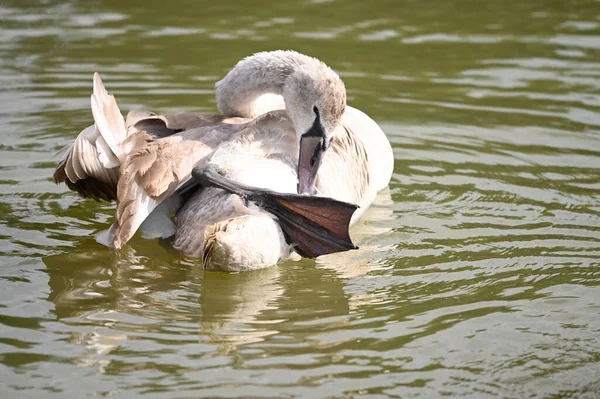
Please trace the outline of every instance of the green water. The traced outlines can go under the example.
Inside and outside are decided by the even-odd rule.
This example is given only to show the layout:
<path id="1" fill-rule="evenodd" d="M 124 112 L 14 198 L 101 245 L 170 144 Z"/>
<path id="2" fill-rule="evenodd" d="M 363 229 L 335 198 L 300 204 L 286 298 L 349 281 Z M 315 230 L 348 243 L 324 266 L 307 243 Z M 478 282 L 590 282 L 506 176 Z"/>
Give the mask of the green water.
<path id="1" fill-rule="evenodd" d="M 2 1 L 0 13 L 0 398 L 79 398 L 100 396 L 162 398 L 433 398 L 443 396 L 466 398 L 600 398 L 600 3 L 591 0 L 335 1 L 280 0 L 271 4 L 243 2 L 82 0 L 66 1 Z M 172 250 L 137 237 L 119 253 L 97 245 L 91 235 L 111 223 L 112 207 L 81 199 L 51 181 L 56 152 L 91 122 L 89 99 L 93 71 L 99 71 L 124 111 L 139 107 L 160 112 L 214 112 L 213 83 L 246 54 L 276 48 L 292 48 L 320 58 L 339 71 L 346 83 L 350 104 L 363 110 L 380 123 L 393 145 L 397 164 L 390 187 L 352 233 L 361 250 L 312 261 L 288 262 L 269 269 L 245 274 L 206 273 Z"/>

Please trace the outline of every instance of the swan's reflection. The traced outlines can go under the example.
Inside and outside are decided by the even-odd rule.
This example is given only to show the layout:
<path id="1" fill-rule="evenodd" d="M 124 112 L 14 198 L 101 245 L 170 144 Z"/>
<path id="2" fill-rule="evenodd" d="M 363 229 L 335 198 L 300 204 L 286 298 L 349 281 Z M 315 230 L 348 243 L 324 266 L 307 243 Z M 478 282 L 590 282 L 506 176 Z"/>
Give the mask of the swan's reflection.
<path id="1" fill-rule="evenodd" d="M 87 352 L 76 361 L 78 365 L 97 368 L 102 373 L 111 362 L 103 357 L 118 348 L 128 337 L 127 331 L 138 331 L 142 328 L 150 328 L 157 324 L 156 315 L 169 310 L 160 294 L 154 301 L 151 295 L 172 291 L 184 280 L 187 273 L 186 268 L 175 268 L 161 259 L 160 248 L 139 255 L 129 246 L 122 251 L 117 252 L 104 248 L 50 256 L 43 259 L 48 271 L 50 292 L 48 300 L 54 303 L 55 307 L 54 311 L 59 321 L 73 329 L 67 342 L 85 346 Z M 135 320 L 143 320 L 141 325 L 135 325 Z"/>
<path id="2" fill-rule="evenodd" d="M 284 294 L 285 290 L 280 282 L 281 269 L 277 266 L 251 272 L 235 274 L 223 273 L 205 273 L 203 283 L 202 294 L 199 302 L 202 316 L 200 323 L 202 332 L 206 335 L 209 342 L 217 343 L 219 353 L 225 354 L 243 344 L 262 341 L 266 337 L 278 333 L 275 327 L 281 320 L 277 319 L 261 320 L 257 317 L 267 310 L 277 310 L 280 304 L 279 299 Z"/>
<path id="3" fill-rule="evenodd" d="M 155 245 L 147 246 L 138 251 L 129 246 L 118 252 L 93 245 L 91 245 L 96 248 L 85 251 L 50 256 L 43 259 L 50 277 L 49 284 L 51 291 L 48 299 L 55 304 L 55 313 L 59 319 L 83 318 L 88 314 L 100 311 L 128 312 L 132 309 L 139 308 L 160 310 L 165 304 L 160 297 L 147 301 L 152 293 L 167 292 L 178 288 L 188 277 L 191 268 L 181 265 L 180 259 L 172 259 L 165 249 Z"/>
<path id="4" fill-rule="evenodd" d="M 381 267 L 377 257 L 386 255 L 385 239 L 390 235 L 390 193 L 386 190 L 377 200 L 363 221 L 352 229 L 352 237 L 361 245 L 361 250 L 325 257 L 317 261 L 284 262 L 280 265 L 262 270 L 238 274 L 205 272 L 194 263 L 181 257 L 176 251 L 141 239 L 119 251 L 99 247 L 90 239 L 83 239 L 78 248 L 93 248 L 88 250 L 51 256 L 44 259 L 49 277 L 50 292 L 48 300 L 54 303 L 57 320 L 73 329 L 69 342 L 87 347 L 87 354 L 80 359 L 79 364 L 88 366 L 95 365 L 102 373 L 110 361 L 101 357 L 114 351 L 133 333 L 139 338 L 152 340 L 158 333 L 161 340 L 177 342 L 174 334 L 197 335 L 200 342 L 212 344 L 217 353 L 226 354 L 240 346 L 265 340 L 272 335 L 293 330 L 294 339 L 306 339 L 314 333 L 310 328 L 298 330 L 298 322 L 313 322 L 321 318 L 347 315 L 352 298 L 346 294 L 344 278 L 361 276 Z"/>
<path id="5" fill-rule="evenodd" d="M 105 329 L 94 328 L 94 331 L 85 333 L 79 332 L 73 332 L 68 341 L 70 343 L 84 346 L 87 350 L 86 354 L 78 358 L 76 362 L 78 366 L 94 368 L 100 373 L 104 373 L 112 361 L 103 357 L 111 352 L 127 339 L 127 335 L 123 334 L 106 333 Z"/>
<path id="6" fill-rule="evenodd" d="M 240 345 L 260 340 L 278 332 L 269 326 L 278 320 L 260 321 L 257 316 L 268 310 L 277 310 L 280 296 L 286 291 L 279 280 L 281 268 L 275 267 L 250 273 L 235 274 L 223 273 L 204 273 L 201 268 L 191 264 L 153 243 L 137 250 L 129 246 L 118 252 L 102 248 L 81 252 L 51 256 L 44 259 L 49 277 L 50 292 L 48 300 L 54 303 L 57 319 L 74 330 L 68 340 L 72 343 L 85 346 L 88 352 L 77 362 L 82 365 L 97 366 L 102 373 L 110 361 L 100 357 L 113 351 L 128 338 L 129 333 L 144 337 L 144 333 L 162 334 L 167 341 L 184 324 L 188 336 L 190 323 L 195 324 L 199 341 L 214 344 L 218 353 L 227 353 Z"/>

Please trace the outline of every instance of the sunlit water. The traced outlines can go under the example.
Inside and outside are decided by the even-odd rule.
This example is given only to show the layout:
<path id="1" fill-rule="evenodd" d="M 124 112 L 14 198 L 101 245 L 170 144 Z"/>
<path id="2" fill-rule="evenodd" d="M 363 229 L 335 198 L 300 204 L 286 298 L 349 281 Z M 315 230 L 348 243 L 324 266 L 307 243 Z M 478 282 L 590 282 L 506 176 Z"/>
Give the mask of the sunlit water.
<path id="1" fill-rule="evenodd" d="M 3 1 L 0 15 L 0 397 L 75 398 L 101 396 L 168 398 L 402 398 L 417 397 L 600 398 L 600 3 L 592 1 L 552 0 L 541 2 L 508 0 L 466 1 L 281 1 L 249 8 L 246 2 L 145 1 L 126 7 L 118 1 L 25 2 Z M 214 112 L 213 83 L 241 58 L 255 51 L 290 47 L 325 60 L 345 78 L 350 103 L 379 121 L 393 144 L 397 163 L 391 186 L 351 234 L 362 249 L 313 261 L 287 262 L 263 271 L 241 274 L 206 273 L 173 250 L 137 237 L 119 253 L 99 246 L 90 235 L 110 224 L 112 206 L 82 200 L 51 181 L 56 152 L 90 122 L 89 98 L 93 71 L 99 71 L 124 110 L 143 108 L 161 112 Z"/>

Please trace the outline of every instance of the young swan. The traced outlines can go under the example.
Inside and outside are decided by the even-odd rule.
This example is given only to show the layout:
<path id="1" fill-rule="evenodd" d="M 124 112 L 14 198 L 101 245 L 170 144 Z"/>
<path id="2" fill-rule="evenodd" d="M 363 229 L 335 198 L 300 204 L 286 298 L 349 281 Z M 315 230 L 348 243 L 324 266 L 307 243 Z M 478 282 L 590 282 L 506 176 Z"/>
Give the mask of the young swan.
<path id="1" fill-rule="evenodd" d="M 377 191 L 388 185 L 393 166 L 393 155 L 388 141 L 376 123 L 363 113 L 346 105 L 345 89 L 341 79 L 323 63 L 313 58 L 291 51 L 259 52 L 243 60 L 217 85 L 217 100 L 222 116 L 194 115 L 161 116 L 150 114 L 124 122 L 113 97 L 107 94 L 98 76 L 92 101 L 96 126 L 93 135 L 80 136 L 61 161 L 55 175 L 56 181 L 71 181 L 70 187 L 85 195 L 94 197 L 94 182 L 102 182 L 107 198 L 117 199 L 117 221 L 104 236 L 104 242 L 118 248 L 126 243 L 149 215 L 158 213 L 164 202 L 186 187 L 195 166 L 214 165 L 220 176 L 241 185 L 271 190 L 282 193 L 319 194 L 361 206 L 351 221 L 356 222 L 374 200 Z M 175 233 L 174 245 L 187 255 L 201 257 L 206 268 L 216 270 L 248 270 L 269 266 L 288 256 L 290 236 L 281 229 L 282 222 L 273 218 L 274 212 L 265 210 L 263 203 L 224 191 L 217 185 L 197 192 L 184 202 L 167 234 Z M 257 118 L 258 113 L 285 106 L 285 110 L 273 111 Z M 87 159 L 95 162 L 86 167 Z M 166 220 L 159 217 L 150 217 L 154 220 Z"/>

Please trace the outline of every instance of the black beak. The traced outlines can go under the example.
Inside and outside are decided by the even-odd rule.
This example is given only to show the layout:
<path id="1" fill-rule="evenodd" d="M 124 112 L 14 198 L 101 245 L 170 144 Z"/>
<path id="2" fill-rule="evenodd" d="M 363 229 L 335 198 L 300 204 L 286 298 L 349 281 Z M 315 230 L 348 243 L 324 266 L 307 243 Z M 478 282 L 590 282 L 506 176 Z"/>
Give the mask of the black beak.
<path id="1" fill-rule="evenodd" d="M 318 115 L 314 123 L 307 133 L 302 136 L 300 142 L 300 148 L 298 164 L 298 194 L 314 195 L 316 192 L 316 181 L 318 170 L 322 162 L 323 155 L 328 146 L 324 130 L 321 124 Z"/>

